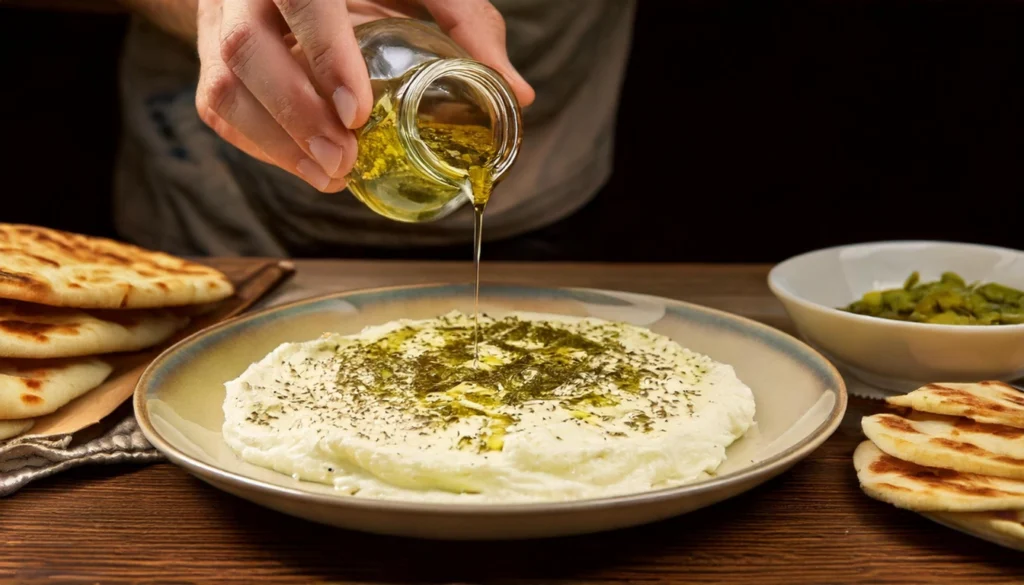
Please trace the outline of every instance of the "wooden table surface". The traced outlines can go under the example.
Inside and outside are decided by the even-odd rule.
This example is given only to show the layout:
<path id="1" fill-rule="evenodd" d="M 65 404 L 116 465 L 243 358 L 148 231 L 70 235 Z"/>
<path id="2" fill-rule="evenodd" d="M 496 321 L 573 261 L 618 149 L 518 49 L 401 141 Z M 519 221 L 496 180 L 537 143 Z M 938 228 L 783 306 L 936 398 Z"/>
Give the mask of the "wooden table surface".
<path id="1" fill-rule="evenodd" d="M 79 469 L 33 484 L 0 502 L 0 579 L 23 583 L 83 582 L 338 583 L 759 583 L 916 583 L 967 584 L 1021 582 L 1024 577 L 1024 555 L 948 530 L 911 513 L 871 500 L 860 492 L 851 463 L 852 450 L 861 439 L 858 418 L 875 406 L 869 400 L 853 399 L 843 426 L 824 446 L 786 474 L 746 494 L 704 510 L 658 524 L 592 536 L 510 543 L 449 543 L 406 540 L 341 531 L 272 512 L 209 487 L 167 462 L 143 467 L 114 466 Z M 791 332 L 791 325 L 765 285 L 767 266 L 492 264 L 483 266 L 486 280 L 606 288 L 664 295 L 738 313 Z M 291 297 L 353 288 L 470 279 L 469 264 L 358 262 L 299 262 L 297 276 L 276 294 Z"/>

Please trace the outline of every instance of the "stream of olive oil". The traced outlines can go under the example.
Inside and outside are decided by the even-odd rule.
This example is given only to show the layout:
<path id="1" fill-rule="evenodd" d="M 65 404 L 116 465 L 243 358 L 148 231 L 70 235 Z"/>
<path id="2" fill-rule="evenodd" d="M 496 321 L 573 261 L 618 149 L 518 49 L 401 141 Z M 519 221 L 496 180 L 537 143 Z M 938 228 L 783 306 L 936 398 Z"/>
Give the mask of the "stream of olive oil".
<path id="1" fill-rule="evenodd" d="M 479 303 L 483 220 L 483 213 L 493 188 L 493 178 L 489 169 L 478 166 L 474 166 L 469 169 L 469 187 L 474 209 L 474 260 L 475 282 L 474 307 L 474 368 L 478 366 L 479 356 Z"/>
<path id="2" fill-rule="evenodd" d="M 409 161 L 398 132 L 397 115 L 389 100 L 383 98 L 375 106 L 369 122 L 359 137 L 359 149 L 354 170 L 363 181 L 374 186 L 374 196 L 354 188 L 353 193 L 374 210 L 387 216 L 405 221 L 421 221 L 455 197 L 470 197 L 474 211 L 474 235 L 473 252 L 475 277 L 474 308 L 475 332 L 474 368 L 479 358 L 479 300 L 483 213 L 492 192 L 494 181 L 491 165 L 496 151 L 491 128 L 476 124 L 453 124 L 421 119 L 418 125 L 419 138 L 442 160 L 450 166 L 467 172 L 468 178 L 462 188 L 441 184 L 419 173 Z"/>

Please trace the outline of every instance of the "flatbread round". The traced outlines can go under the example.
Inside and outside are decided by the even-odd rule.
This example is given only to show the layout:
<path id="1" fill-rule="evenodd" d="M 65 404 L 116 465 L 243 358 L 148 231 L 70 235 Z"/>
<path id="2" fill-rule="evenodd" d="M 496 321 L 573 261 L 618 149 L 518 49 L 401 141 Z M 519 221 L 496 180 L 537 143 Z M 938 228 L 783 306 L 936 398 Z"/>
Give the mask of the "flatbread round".
<path id="1" fill-rule="evenodd" d="M 211 268 L 171 256 L 106 239 L 74 234 L 32 226 L 0 223 L 0 297 L 55 306 L 112 309 L 165 307 L 217 301 L 233 294 L 233 286 L 223 274 Z"/>
<path id="2" fill-rule="evenodd" d="M 100 385 L 111 374 L 112 366 L 96 358 L 72 358 L 61 360 L 0 360 L 0 420 L 34 418 L 53 412 L 78 397 Z"/>
<path id="3" fill-rule="evenodd" d="M 1005 383 L 993 381 L 975 383 L 953 383 L 929 384 L 906 395 L 887 398 L 888 403 L 895 406 L 908 407 L 918 411 L 936 414 L 966 417 L 979 422 L 1024 428 L 1024 393 Z"/>
<path id="4" fill-rule="evenodd" d="M 862 418 L 862 427 L 865 434 L 881 451 L 896 458 L 923 466 L 1024 480 L 1024 429 L 979 423 L 965 418 L 933 415 L 919 415 L 907 418 L 892 414 L 878 414 Z"/>
<path id="5" fill-rule="evenodd" d="M 871 497 L 909 510 L 925 512 L 940 511 L 951 511 L 962 512 L 1024 509 L 1024 481 L 973 474 L 922 466 L 901 460 L 884 453 L 869 440 L 859 445 L 854 454 L 854 464 L 862 489 Z"/>
<path id="6" fill-rule="evenodd" d="M 961 529 L 969 533 L 978 535 L 1008 547 L 1024 551 L 1024 511 L 966 512 L 932 512 L 925 515 L 947 524 Z"/>
<path id="7" fill-rule="evenodd" d="M 72 357 L 141 350 L 161 343 L 186 325 L 189 319 L 172 311 L 156 309 L 122 310 L 79 310 L 12 301 L 0 300 L 0 358 L 51 358 Z"/>
<path id="8" fill-rule="evenodd" d="M 8 421 L 0 420 L 0 441 L 9 439 L 20 435 L 31 429 L 35 421 L 31 419 L 25 420 L 10 420 Z"/>

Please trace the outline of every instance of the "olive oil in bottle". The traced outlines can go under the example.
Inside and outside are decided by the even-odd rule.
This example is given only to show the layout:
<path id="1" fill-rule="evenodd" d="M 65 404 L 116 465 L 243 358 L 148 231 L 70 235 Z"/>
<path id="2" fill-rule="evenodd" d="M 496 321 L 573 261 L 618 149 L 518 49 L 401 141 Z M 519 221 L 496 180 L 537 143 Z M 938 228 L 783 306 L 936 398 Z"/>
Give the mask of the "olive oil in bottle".
<path id="1" fill-rule="evenodd" d="M 383 19 L 356 27 L 356 36 L 366 64 L 375 100 L 368 123 L 357 132 L 358 151 L 354 167 L 348 178 L 349 190 L 366 205 L 383 216 L 402 222 L 426 222 L 443 218 L 467 203 L 478 205 L 489 199 L 491 185 L 500 181 L 517 158 L 522 132 L 520 105 L 508 85 L 498 72 L 474 60 L 434 25 L 411 19 Z"/>

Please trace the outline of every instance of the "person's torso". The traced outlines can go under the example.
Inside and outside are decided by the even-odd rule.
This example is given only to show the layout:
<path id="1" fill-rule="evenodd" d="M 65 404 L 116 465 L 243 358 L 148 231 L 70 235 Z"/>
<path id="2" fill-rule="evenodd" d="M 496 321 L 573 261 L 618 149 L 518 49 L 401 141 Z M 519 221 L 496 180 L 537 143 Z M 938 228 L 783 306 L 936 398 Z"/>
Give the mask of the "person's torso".
<path id="1" fill-rule="evenodd" d="M 136 18 L 127 37 L 122 69 L 124 132 L 116 186 L 117 223 L 122 235 L 143 245 L 183 254 L 299 255 L 328 253 L 332 246 L 417 246 L 468 242 L 472 232 L 471 212 L 467 207 L 437 222 L 404 225 L 377 215 L 347 193 L 321 194 L 287 172 L 254 160 L 219 139 L 199 121 L 194 105 L 198 60 L 193 49 Z M 615 116 L 630 45 L 635 0 L 493 0 L 507 20 L 509 58 L 537 91 L 537 102 L 524 112 L 525 132 L 521 156 L 488 205 L 486 234 L 490 240 L 518 234 L 558 220 L 586 203 L 605 181 L 610 171 Z"/>

